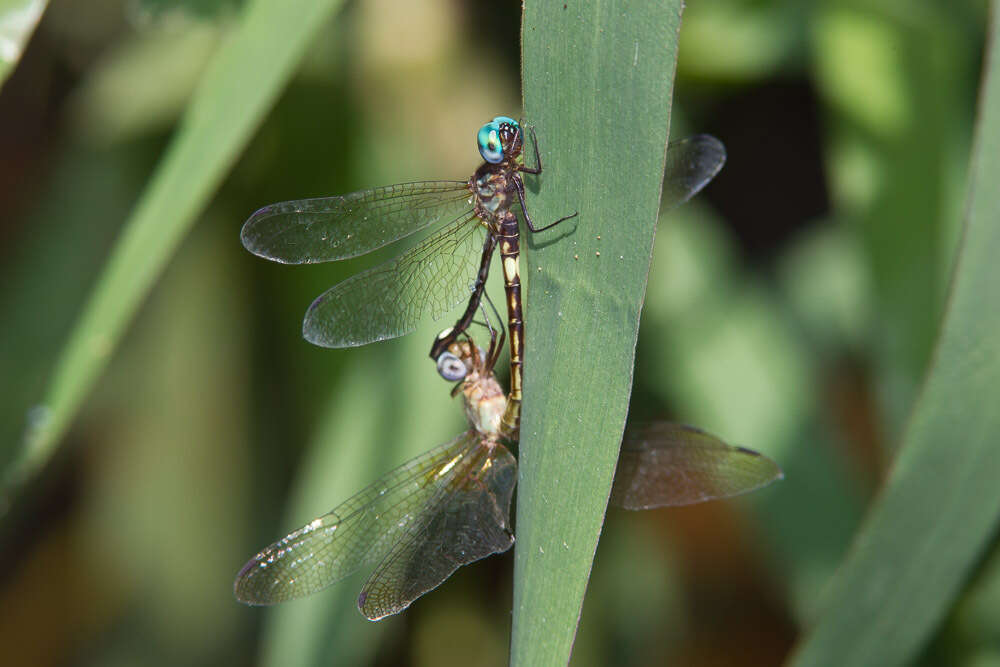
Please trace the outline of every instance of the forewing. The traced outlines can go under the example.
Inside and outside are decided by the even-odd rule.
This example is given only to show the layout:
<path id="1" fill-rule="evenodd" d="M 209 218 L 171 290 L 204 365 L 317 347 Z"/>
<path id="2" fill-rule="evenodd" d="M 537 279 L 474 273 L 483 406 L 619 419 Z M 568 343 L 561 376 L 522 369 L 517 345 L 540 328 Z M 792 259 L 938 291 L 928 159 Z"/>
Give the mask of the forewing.
<path id="1" fill-rule="evenodd" d="M 400 466 L 329 512 L 264 549 L 249 561 L 238 574 L 234 586 L 236 598 L 248 604 L 264 605 L 277 603 L 314 593 L 348 576 L 364 565 L 381 560 L 398 540 L 403 539 L 412 523 L 421 521 L 421 511 L 439 495 L 440 487 L 437 472 L 468 448 L 477 436 L 474 431 L 468 431 L 449 443 L 436 448 Z"/>
<path id="2" fill-rule="evenodd" d="M 437 319 L 469 296 L 475 281 L 486 232 L 479 219 L 470 215 L 446 226 L 411 249 L 393 259 L 353 276 L 331 288 L 316 299 L 307 311 L 303 324 L 303 337 L 316 345 L 333 348 L 353 347 L 410 333 L 427 317 Z"/>
<path id="3" fill-rule="evenodd" d="M 251 252 L 261 257 L 286 264 L 314 263 L 345 259 L 366 253 L 437 223 L 462 217 L 471 210 L 470 192 L 465 181 L 429 181 L 400 184 L 364 190 L 344 195 L 282 202 L 269 205 L 257 210 L 244 224 L 241 234 L 242 243 Z"/>
<path id="4" fill-rule="evenodd" d="M 670 423 L 657 423 L 625 437 L 622 446 L 610 501 L 614 505 L 633 510 L 685 505 L 742 494 L 761 487 L 783 477 L 782 471 L 771 459 L 749 449 L 731 446 L 704 431 L 688 426 Z"/>
<path id="5" fill-rule="evenodd" d="M 726 152 L 722 143 L 711 135 L 701 134 L 668 144 L 663 190 L 663 206 L 668 209 L 675 207 L 685 202 L 699 192 L 718 174 L 726 160 Z"/>
<path id="6" fill-rule="evenodd" d="M 358 601 L 359 610 L 369 619 L 376 620 L 402 611 L 420 596 L 440 585 L 459 567 L 493 554 L 507 551 L 514 541 L 509 518 L 510 503 L 517 476 L 516 460 L 504 446 L 496 444 L 491 448 L 478 446 L 450 471 L 448 490 L 438 499 L 433 512 L 426 514 L 424 522 L 411 524 L 405 539 L 398 542 L 373 573 L 364 587 Z"/>

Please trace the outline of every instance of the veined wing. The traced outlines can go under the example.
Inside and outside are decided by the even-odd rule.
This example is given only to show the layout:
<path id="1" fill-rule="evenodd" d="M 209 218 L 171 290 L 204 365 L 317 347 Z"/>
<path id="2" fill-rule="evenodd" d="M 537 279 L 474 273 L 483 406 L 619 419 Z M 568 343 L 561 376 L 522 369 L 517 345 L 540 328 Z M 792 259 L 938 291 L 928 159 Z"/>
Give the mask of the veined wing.
<path id="1" fill-rule="evenodd" d="M 470 214 L 446 226 L 411 249 L 391 260 L 351 277 L 329 289 L 315 300 L 306 313 L 303 324 L 303 337 L 318 346 L 334 348 L 352 347 L 400 336 L 412 332 L 425 317 L 438 318 L 462 301 L 468 298 L 475 281 L 486 232 L 479 219 Z"/>
<path id="2" fill-rule="evenodd" d="M 510 526 L 509 512 L 512 493 L 517 480 L 516 460 L 503 445 L 478 446 L 448 471 L 447 486 L 432 510 L 425 514 L 422 522 L 411 524 L 404 539 L 396 543 L 367 581 L 358 599 L 359 610 L 372 621 L 403 611 L 417 598 L 440 585 L 459 567 L 510 548 L 514 541 Z"/>
<path id="3" fill-rule="evenodd" d="M 241 240 L 246 249 L 263 258 L 287 264 L 316 263 L 351 258 L 371 251 L 442 221 L 455 219 L 471 211 L 467 183 L 459 181 L 428 181 L 400 184 L 359 191 L 345 195 L 280 202 L 260 208 L 245 223 L 241 232 Z"/>
<path id="4" fill-rule="evenodd" d="M 726 152 L 722 143 L 716 138 L 706 134 L 702 134 L 669 143 L 666 158 L 666 165 L 663 189 L 663 207 L 668 209 L 678 206 L 694 196 L 718 174 L 726 160 Z"/>
<path id="5" fill-rule="evenodd" d="M 611 504 L 633 510 L 685 505 L 742 494 L 761 487 L 783 477 L 782 471 L 772 460 L 752 450 L 731 446 L 704 431 L 688 426 L 665 422 L 652 425 L 632 435 L 627 435 L 623 443 L 610 500 Z"/>
<path id="6" fill-rule="evenodd" d="M 348 576 L 364 565 L 379 561 L 402 539 L 409 534 L 414 524 L 423 525 L 426 521 L 422 514 L 440 495 L 448 476 L 440 471 L 455 468 L 462 458 L 479 446 L 479 435 L 471 429 L 453 440 L 403 464 L 334 509 L 264 549 L 249 561 L 238 574 L 234 586 L 235 596 L 242 602 L 257 605 L 273 604 L 314 593 Z"/>

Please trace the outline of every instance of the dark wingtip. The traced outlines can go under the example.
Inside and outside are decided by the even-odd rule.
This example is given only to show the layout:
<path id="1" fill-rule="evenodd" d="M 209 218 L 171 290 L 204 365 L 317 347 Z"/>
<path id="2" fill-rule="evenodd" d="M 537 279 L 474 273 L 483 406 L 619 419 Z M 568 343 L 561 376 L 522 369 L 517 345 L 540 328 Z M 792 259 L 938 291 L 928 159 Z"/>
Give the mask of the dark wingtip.
<path id="1" fill-rule="evenodd" d="M 742 446 L 735 446 L 734 449 L 740 453 L 758 458 L 765 459 L 774 469 L 775 473 L 766 484 L 769 484 L 775 481 L 783 480 L 785 477 L 783 470 L 772 460 L 759 452 Z"/>
<path id="2" fill-rule="evenodd" d="M 696 426 L 691 425 L 682 423 L 675 424 L 679 429 L 697 434 L 715 438 L 714 436 L 703 429 Z"/>

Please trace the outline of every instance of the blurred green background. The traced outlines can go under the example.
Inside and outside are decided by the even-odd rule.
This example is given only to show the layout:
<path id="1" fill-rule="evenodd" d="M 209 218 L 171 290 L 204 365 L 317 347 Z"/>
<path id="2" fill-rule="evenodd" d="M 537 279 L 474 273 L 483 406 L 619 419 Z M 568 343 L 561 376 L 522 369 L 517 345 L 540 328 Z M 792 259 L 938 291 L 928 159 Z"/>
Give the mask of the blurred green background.
<path id="1" fill-rule="evenodd" d="M 239 227 L 254 209 L 271 202 L 424 178 L 465 178 L 478 164 L 473 133 L 495 114 L 519 115 L 520 2 L 384 1 L 349 2 L 318 27 L 293 77 L 174 255 L 48 466 L 22 492 L 5 498 L 0 533 L 0 639 L 6 665 L 259 664 L 500 665 L 506 662 L 510 629 L 511 553 L 464 568 L 402 615 L 371 625 L 353 607 L 363 576 L 279 609 L 250 609 L 233 601 L 230 584 L 238 569 L 259 548 L 332 507 L 381 473 L 460 432 L 464 420 L 425 355 L 438 324 L 399 340 L 348 351 L 320 350 L 300 339 L 301 317 L 313 297 L 363 264 L 285 267 L 255 259 L 239 245 Z M 822 595 L 893 455 L 930 359 L 960 230 L 986 19 L 985 2 L 699 1 L 684 11 L 671 135 L 711 132 L 727 145 L 730 161 L 702 196 L 661 219 L 639 341 L 632 415 L 691 423 L 765 453 L 783 465 L 787 480 L 740 501 L 635 514 L 609 511 L 572 657 L 574 665 L 779 664 L 821 607 Z M 209 60 L 230 34 L 244 5 L 232 0 L 51 2 L 0 94 L 0 465 L 14 461 L 67 338 L 118 235 L 169 142 Z M 992 547 L 920 660 L 923 665 L 1000 665 L 1000 559 Z M 37 3 L 0 3 L 1 13 Z"/>

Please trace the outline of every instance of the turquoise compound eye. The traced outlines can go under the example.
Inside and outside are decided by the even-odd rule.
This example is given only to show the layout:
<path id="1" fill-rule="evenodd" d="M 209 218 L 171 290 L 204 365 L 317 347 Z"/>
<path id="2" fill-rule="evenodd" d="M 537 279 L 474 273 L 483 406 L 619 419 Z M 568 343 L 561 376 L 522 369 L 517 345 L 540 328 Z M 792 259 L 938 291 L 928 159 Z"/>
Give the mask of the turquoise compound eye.
<path id="1" fill-rule="evenodd" d="M 516 137 L 520 134 L 520 128 L 517 120 L 504 116 L 497 116 L 491 122 L 486 124 L 478 131 L 478 144 L 480 152 L 484 160 L 493 164 L 497 164 L 503 161 L 505 147 L 501 138 L 505 135 L 512 144 L 511 133 Z"/>
<path id="2" fill-rule="evenodd" d="M 498 126 L 502 124 L 507 124 L 511 125 L 515 129 L 519 129 L 519 125 L 517 121 L 509 117 L 502 116 L 498 116 L 493 119 L 492 123 Z"/>
<path id="3" fill-rule="evenodd" d="M 479 151 L 485 161 L 494 164 L 498 164 L 504 160 L 503 149 L 500 138 L 500 124 L 494 121 L 484 125 L 479 131 L 477 138 Z"/>

